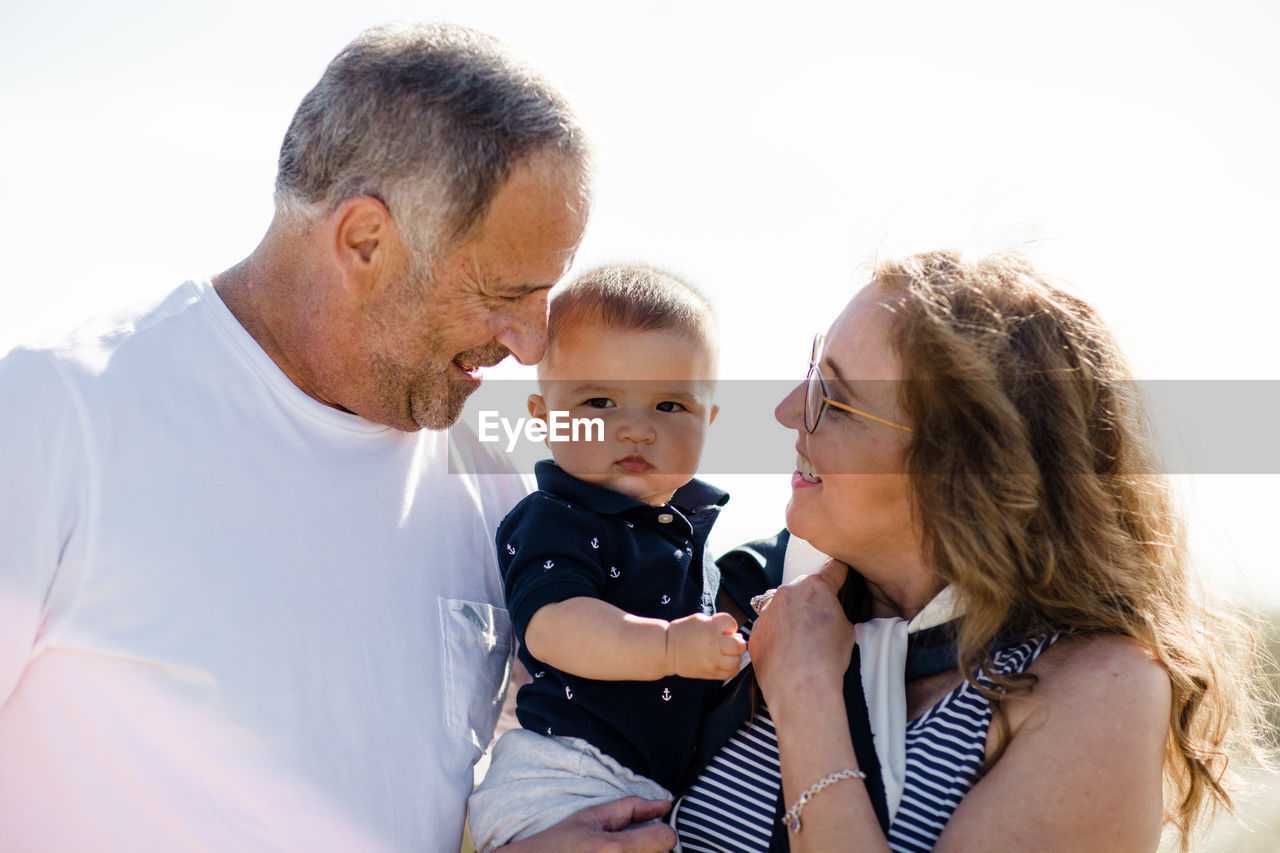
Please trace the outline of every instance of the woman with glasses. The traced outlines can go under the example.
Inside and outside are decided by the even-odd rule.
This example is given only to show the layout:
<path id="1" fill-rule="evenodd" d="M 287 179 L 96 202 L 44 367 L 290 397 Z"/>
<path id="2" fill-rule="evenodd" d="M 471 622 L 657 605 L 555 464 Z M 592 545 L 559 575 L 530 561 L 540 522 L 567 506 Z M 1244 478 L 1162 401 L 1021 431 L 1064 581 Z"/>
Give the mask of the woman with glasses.
<path id="1" fill-rule="evenodd" d="M 1023 260 L 1006 255 L 971 261 L 952 253 L 932 253 L 883 264 L 813 348 L 807 379 L 780 403 L 775 416 L 796 434 L 796 462 L 786 526 L 832 559 L 817 573 L 756 596 L 748 666 L 706 728 L 702 766 L 672 818 L 684 851 L 993 850 L 1155 850 L 1166 823 L 1188 838 L 1203 816 L 1230 802 L 1225 775 L 1228 751 L 1255 746 L 1260 704 L 1248 673 L 1248 630 L 1208 609 L 1190 582 L 1181 527 L 1148 443 L 1145 416 L 1110 336 L 1088 305 L 1052 286 Z"/>

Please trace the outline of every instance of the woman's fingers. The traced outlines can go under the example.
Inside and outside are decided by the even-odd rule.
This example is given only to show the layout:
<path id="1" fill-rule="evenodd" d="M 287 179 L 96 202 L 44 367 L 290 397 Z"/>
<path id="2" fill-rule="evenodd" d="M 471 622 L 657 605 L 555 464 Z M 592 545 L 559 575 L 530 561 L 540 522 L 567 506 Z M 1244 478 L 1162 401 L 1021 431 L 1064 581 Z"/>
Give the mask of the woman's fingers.
<path id="1" fill-rule="evenodd" d="M 759 683 L 766 693 L 766 701 L 771 692 L 801 689 L 803 685 L 841 679 L 847 667 L 854 642 L 854 632 L 836 595 L 847 574 L 847 567 L 833 562 L 814 575 L 803 577 L 774 591 L 752 630 L 749 642 L 749 649 Z"/>
<path id="2" fill-rule="evenodd" d="M 830 589 L 833 595 L 838 595 L 847 580 L 849 570 L 847 564 L 830 558 L 818 572 L 811 576 L 827 585 Z"/>
<path id="3" fill-rule="evenodd" d="M 849 571 L 847 565 L 837 560 L 831 559 L 816 573 L 803 575 L 782 587 L 768 589 L 752 598 L 750 604 L 757 614 L 762 614 L 779 590 L 791 587 L 798 588 L 820 582 L 832 596 L 837 596 L 844 585 Z"/>

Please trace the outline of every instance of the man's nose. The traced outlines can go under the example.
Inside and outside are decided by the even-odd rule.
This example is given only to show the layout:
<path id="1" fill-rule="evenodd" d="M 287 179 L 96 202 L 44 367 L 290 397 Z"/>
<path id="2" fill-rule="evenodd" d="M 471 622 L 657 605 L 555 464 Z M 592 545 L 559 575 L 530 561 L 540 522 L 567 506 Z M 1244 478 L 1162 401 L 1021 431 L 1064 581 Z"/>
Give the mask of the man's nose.
<path id="1" fill-rule="evenodd" d="M 548 291 L 542 290 L 513 304 L 511 308 L 502 318 L 502 326 L 495 337 L 496 341 L 510 351 L 521 364 L 528 365 L 536 364 L 545 354 L 547 342 Z"/>

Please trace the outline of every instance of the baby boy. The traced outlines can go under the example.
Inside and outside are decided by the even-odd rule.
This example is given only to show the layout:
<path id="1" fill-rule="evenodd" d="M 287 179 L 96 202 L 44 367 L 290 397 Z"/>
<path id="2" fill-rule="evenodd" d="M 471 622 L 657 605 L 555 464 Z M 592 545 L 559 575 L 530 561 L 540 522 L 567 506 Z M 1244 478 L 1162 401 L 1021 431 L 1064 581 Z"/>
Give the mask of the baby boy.
<path id="1" fill-rule="evenodd" d="M 539 490 L 520 503 L 498 526 L 497 546 L 509 610 L 521 645 L 520 658 L 533 678 L 517 695 L 517 716 L 523 728 L 506 733 L 495 747 L 489 772 L 469 803 L 472 839 L 482 853 L 540 831 L 584 808 L 629 795 L 668 800 L 692 758 L 698 728 L 718 685 L 737 672 L 746 646 L 731 615 L 714 612 L 719 575 L 703 546 L 727 494 L 694 478 L 707 430 L 719 411 L 712 401 L 719 348 L 714 313 L 704 297 L 677 279 L 645 266 L 612 266 L 589 271 L 552 297 L 546 355 L 538 370 L 540 393 L 529 397 L 530 414 L 545 421 L 551 412 L 567 412 L 570 420 L 600 419 L 604 427 L 579 431 L 579 440 L 548 442 L 554 459 L 535 466 Z"/>

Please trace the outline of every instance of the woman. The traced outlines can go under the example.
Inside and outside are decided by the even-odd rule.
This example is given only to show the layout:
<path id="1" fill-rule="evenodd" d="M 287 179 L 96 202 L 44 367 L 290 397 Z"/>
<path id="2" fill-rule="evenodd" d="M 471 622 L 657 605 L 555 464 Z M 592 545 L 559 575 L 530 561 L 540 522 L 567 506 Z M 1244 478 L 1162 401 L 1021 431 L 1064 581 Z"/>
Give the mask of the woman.
<path id="1" fill-rule="evenodd" d="M 1167 821 L 1187 837 L 1203 814 L 1230 801 L 1223 782 L 1227 748 L 1254 745 L 1259 705 L 1242 670 L 1248 633 L 1207 613 L 1189 588 L 1182 533 L 1146 442 L 1145 424 L 1117 351 L 1096 315 L 1083 302 L 1052 287 L 1019 257 L 997 256 L 973 262 L 942 251 L 884 264 L 815 346 L 809 378 L 778 405 L 776 417 L 798 437 L 787 528 L 835 559 L 821 571 L 766 596 L 749 641 L 759 693 L 747 720 L 735 725 L 683 800 L 674 822 L 684 850 L 960 850 L 1009 849 L 1154 850 Z M 885 660 L 903 660 L 909 621 L 924 619 L 955 644 L 944 666 L 907 667 L 905 696 L 885 674 Z M 859 668 L 865 692 L 849 686 Z"/>
<path id="2" fill-rule="evenodd" d="M 819 571 L 758 598 L 748 667 L 706 726 L 704 764 L 671 819 L 685 851 L 987 850 L 1154 850 L 1166 822 L 1179 830 L 1185 850 L 1192 830 L 1219 805 L 1231 805 L 1224 779 L 1228 751 L 1257 751 L 1261 701 L 1248 670 L 1252 637 L 1239 623 L 1207 612 L 1187 575 L 1185 542 L 1164 479 L 1156 476 L 1142 411 L 1108 334 L 1089 306 L 1051 286 L 1021 258 L 1000 255 L 974 262 L 942 251 L 884 264 L 815 346 L 809 377 L 777 406 L 777 418 L 796 433 L 797 460 L 787 518 L 788 529 L 834 559 Z M 616 831 L 659 814 L 664 805 L 631 799 L 584 813 L 524 849 L 666 850 L 670 829 L 650 824 Z"/>

